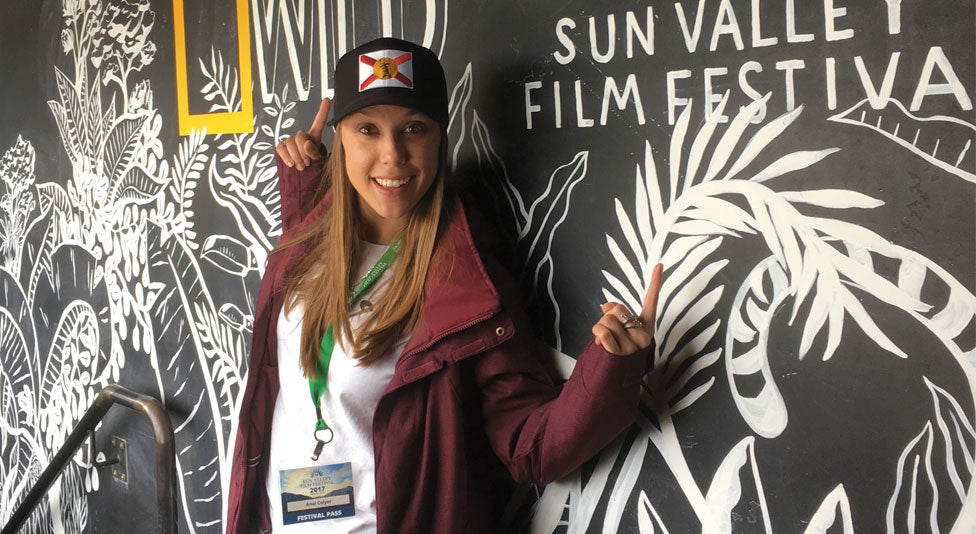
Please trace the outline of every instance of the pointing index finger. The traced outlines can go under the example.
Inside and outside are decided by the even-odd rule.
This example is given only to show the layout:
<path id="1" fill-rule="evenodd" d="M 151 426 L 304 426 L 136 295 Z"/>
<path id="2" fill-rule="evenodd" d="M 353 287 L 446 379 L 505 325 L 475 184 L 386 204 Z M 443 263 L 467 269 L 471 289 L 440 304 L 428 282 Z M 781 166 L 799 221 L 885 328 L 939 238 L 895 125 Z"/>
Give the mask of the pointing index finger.
<path id="1" fill-rule="evenodd" d="M 663 272 L 663 265 L 659 263 L 655 265 L 652 274 L 651 281 L 644 298 L 640 315 L 645 324 L 653 325 L 656 320 L 656 314 L 659 292 L 661 287 Z"/>
<path id="2" fill-rule="evenodd" d="M 321 138 L 329 113 L 331 106 L 331 100 L 328 98 L 323 98 L 320 104 L 318 111 L 315 116 L 313 122 L 308 131 L 310 137 L 317 143 L 321 142 Z"/>

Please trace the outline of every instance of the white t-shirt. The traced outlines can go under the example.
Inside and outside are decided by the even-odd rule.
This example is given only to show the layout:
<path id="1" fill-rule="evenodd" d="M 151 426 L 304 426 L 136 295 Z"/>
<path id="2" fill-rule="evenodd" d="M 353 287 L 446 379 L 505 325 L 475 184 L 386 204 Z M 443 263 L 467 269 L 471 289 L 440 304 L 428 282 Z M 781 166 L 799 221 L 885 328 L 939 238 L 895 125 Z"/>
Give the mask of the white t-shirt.
<path id="1" fill-rule="evenodd" d="M 344 352 L 341 342 L 336 344 L 328 372 L 328 388 L 321 401 L 322 416 L 334 432 L 334 439 L 324 447 L 317 461 L 310 460 L 316 441 L 313 434 L 316 417 L 309 391 L 308 379 L 302 373 L 299 362 L 303 307 L 298 302 L 289 314 L 282 308 L 277 328 L 278 346 L 279 393 L 276 400 L 272 426 L 268 473 L 266 481 L 273 531 L 286 533 L 325 532 L 375 532 L 376 526 L 374 463 L 372 428 L 373 416 L 380 397 L 393 376 L 395 364 L 404 347 L 405 339 L 400 341 L 388 354 L 368 367 L 360 366 Z M 282 473 L 308 481 L 333 468 L 346 475 L 350 473 L 355 514 L 284 525 L 281 487 Z M 355 302 L 350 325 L 356 330 L 367 312 L 361 311 L 360 302 L 380 293 L 389 280 L 390 268 Z M 387 246 L 364 243 L 363 259 L 353 280 L 360 281 L 385 251 Z M 336 480 L 336 487 L 343 486 L 346 493 L 350 484 Z M 321 466 L 332 466 L 319 470 L 292 471 Z M 319 488 L 315 482 L 307 482 L 303 486 Z"/>

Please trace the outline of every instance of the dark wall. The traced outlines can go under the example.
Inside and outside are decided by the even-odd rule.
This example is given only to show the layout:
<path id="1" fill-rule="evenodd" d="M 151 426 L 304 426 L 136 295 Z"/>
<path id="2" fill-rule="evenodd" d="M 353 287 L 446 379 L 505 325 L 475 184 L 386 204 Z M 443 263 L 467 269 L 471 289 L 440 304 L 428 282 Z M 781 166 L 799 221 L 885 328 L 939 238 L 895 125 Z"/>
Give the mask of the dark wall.
<path id="1" fill-rule="evenodd" d="M 972 212 L 976 179 L 976 45 L 973 2 L 894 0 L 611 2 L 311 2 L 256 0 L 251 2 L 47 1 L 3 0 L 0 13 L 0 245 L 0 365 L 2 457 L 0 508 L 4 522 L 100 388 L 116 382 L 164 400 L 177 431 L 181 531 L 219 531 L 238 399 L 242 391 L 257 281 L 279 229 L 272 145 L 298 128 L 308 126 L 321 98 L 330 95 L 330 67 L 344 50 L 383 34 L 424 42 L 441 56 L 452 92 L 451 150 L 455 185 L 509 237 L 540 334 L 567 369 L 587 342 L 601 302 L 615 299 L 637 309 L 655 262 L 665 264 L 653 369 L 646 380 L 641 422 L 581 471 L 540 491 L 532 520 L 535 530 L 591 532 L 819 532 L 970 531 L 976 524 L 974 491 L 976 356 L 976 221 Z M 127 479 L 124 483 L 82 451 L 31 520 L 28 532 L 129 530 L 153 524 L 152 447 L 147 427 L 133 412 L 115 412 L 96 433 L 96 450 L 107 451 L 113 437 L 127 442 Z"/>

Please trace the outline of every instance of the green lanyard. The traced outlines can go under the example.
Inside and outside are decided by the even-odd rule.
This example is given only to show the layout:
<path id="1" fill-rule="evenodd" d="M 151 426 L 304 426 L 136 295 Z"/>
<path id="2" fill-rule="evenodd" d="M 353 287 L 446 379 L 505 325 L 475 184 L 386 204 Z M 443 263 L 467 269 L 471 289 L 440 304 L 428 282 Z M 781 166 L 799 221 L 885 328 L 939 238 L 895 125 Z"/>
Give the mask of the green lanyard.
<path id="1" fill-rule="evenodd" d="M 321 397 L 327 390 L 327 384 L 328 372 L 335 345 L 335 335 L 333 325 L 329 325 L 324 335 L 320 346 L 319 357 L 316 363 L 316 376 L 308 379 L 311 398 L 316 412 L 317 419 L 313 436 L 317 442 L 311 458 L 314 461 L 318 459 L 325 445 L 333 440 L 334 434 L 322 416 L 321 405 Z M 348 303 L 350 307 L 386 270 L 399 254 L 403 241 L 403 235 L 399 234 L 362 280 L 350 297 Z M 325 435 L 328 431 L 327 440 Z"/>

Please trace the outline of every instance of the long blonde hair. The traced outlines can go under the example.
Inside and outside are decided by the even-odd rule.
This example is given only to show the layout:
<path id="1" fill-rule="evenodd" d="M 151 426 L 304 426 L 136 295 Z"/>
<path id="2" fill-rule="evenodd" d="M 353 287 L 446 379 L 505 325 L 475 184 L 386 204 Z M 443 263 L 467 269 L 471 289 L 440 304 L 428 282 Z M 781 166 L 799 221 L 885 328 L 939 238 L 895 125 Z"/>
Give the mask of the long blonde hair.
<path id="1" fill-rule="evenodd" d="M 387 353 L 400 338 L 413 331 L 419 319 L 425 282 L 444 217 L 447 164 L 447 140 L 445 128 L 441 127 L 439 166 L 434 182 L 411 212 L 404 233 L 403 244 L 383 293 L 371 299 L 375 304 L 357 331 L 351 329 L 348 301 L 355 280 L 350 280 L 361 258 L 360 221 L 357 194 L 345 173 L 345 156 L 341 140 L 340 128 L 336 128 L 331 154 L 324 168 L 319 193 L 320 198 L 331 187 L 334 198 L 328 212 L 288 242 L 279 245 L 276 250 L 302 245 L 306 251 L 286 280 L 284 293 L 286 308 L 289 313 L 300 300 L 304 308 L 300 360 L 303 373 L 310 378 L 315 376 L 321 340 L 329 325 L 333 325 L 337 342 L 348 340 L 351 345 L 342 347 L 363 366 L 369 366 Z"/>

